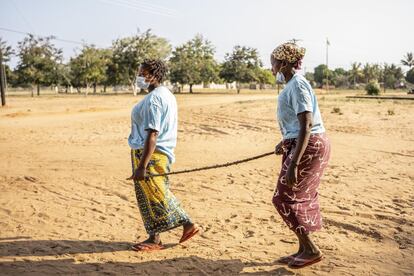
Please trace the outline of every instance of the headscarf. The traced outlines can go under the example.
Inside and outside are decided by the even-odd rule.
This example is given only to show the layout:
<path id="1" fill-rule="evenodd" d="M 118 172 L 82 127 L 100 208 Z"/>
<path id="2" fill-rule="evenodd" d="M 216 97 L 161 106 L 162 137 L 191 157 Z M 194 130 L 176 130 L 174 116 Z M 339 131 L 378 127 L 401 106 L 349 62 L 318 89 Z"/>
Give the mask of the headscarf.
<path id="1" fill-rule="evenodd" d="M 300 69 L 301 61 L 305 55 L 306 49 L 302 47 L 300 47 L 296 44 L 291 42 L 286 42 L 276 47 L 272 53 L 272 57 L 278 60 L 285 61 L 296 65 L 297 69 Z"/>

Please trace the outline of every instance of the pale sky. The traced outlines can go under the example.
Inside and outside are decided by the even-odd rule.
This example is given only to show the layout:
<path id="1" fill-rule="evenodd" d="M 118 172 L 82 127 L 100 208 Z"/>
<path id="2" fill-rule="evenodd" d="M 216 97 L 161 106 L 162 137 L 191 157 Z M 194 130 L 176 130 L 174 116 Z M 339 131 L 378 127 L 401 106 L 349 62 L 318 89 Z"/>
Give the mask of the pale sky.
<path id="1" fill-rule="evenodd" d="M 173 46 L 180 45 L 200 33 L 216 46 L 216 57 L 219 61 L 223 60 L 225 53 L 230 52 L 235 45 L 249 46 L 257 48 L 266 67 L 270 67 L 269 57 L 272 50 L 279 44 L 293 38 L 301 39 L 299 43 L 308 49 L 302 66 L 309 72 L 317 65 L 325 62 L 326 38 L 330 40 L 329 55 L 329 68 L 343 67 L 349 69 L 351 62 L 390 63 L 400 64 L 401 58 L 408 52 L 414 52 L 414 0 L 348 0 L 344 1 L 326 0 L 299 0 L 293 1 L 263 0 L 93 0 L 0 0 L 0 28 L 4 28 L 44 35 L 54 35 L 61 39 L 92 43 L 102 47 L 110 46 L 113 39 L 134 34 L 138 28 L 143 31 L 149 28 L 157 35 L 167 38 Z M 66 60 L 82 46 L 56 40 L 55 45 L 63 49 Z M 14 46 L 25 35 L 0 30 L 0 36 Z"/>

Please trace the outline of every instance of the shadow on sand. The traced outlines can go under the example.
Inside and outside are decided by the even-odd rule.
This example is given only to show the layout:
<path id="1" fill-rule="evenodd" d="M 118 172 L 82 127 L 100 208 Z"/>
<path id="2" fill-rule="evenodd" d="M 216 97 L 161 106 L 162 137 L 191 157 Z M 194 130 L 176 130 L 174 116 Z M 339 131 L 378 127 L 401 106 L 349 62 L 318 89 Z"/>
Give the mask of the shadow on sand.
<path id="1" fill-rule="evenodd" d="M 36 257 L 49 256 L 48 260 L 32 260 L 4 261 L 0 262 L 0 274 L 13 275 L 37 274 L 35 275 L 78 274 L 140 275 L 224 275 L 247 274 L 260 275 L 264 274 L 281 275 L 293 275 L 296 273 L 274 263 L 243 262 L 239 259 L 221 260 L 213 260 L 201 258 L 197 256 L 181 257 L 163 260 L 139 262 L 116 262 L 110 261 L 106 263 L 83 262 L 78 259 L 68 258 L 63 259 L 49 260 L 53 256 L 61 256 L 66 254 L 97 253 L 125 251 L 129 251 L 132 243 L 124 242 L 88 241 L 62 240 L 23 240 L 16 237 L 8 239 L 2 238 L 0 242 L 0 257 Z M 262 266 L 272 266 L 277 265 L 272 271 L 268 272 L 261 271 L 257 272 L 243 272 L 244 268 Z M 177 244 L 168 244 L 167 247 L 173 247 Z M 139 254 L 149 254 L 147 253 L 136 253 Z"/>

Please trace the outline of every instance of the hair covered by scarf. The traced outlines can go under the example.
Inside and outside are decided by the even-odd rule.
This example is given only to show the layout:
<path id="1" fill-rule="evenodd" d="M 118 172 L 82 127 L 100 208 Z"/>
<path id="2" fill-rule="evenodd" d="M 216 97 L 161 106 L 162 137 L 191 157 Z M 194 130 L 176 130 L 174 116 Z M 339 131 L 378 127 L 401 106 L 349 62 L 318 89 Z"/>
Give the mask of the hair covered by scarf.
<path id="1" fill-rule="evenodd" d="M 305 55 L 306 49 L 302 47 L 300 47 L 296 44 L 291 42 L 287 42 L 282 44 L 275 48 L 273 52 L 272 53 L 272 57 L 275 59 L 283 61 L 287 61 L 288 63 L 293 64 L 294 69 L 300 69 L 304 55 Z"/>

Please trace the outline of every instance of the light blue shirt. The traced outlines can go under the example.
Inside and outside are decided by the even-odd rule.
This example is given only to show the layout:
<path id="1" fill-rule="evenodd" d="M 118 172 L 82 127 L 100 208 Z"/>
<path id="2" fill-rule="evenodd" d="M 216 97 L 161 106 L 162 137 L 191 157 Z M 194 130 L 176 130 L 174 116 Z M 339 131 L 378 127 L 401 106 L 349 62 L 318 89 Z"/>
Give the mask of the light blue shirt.
<path id="1" fill-rule="evenodd" d="M 169 89 L 163 86 L 159 86 L 150 93 L 144 97 L 145 98 L 133 107 L 131 114 L 131 132 L 128 140 L 129 146 L 133 149 L 143 149 L 148 132 L 149 129 L 156 130 L 158 134 L 156 145 L 157 150 L 167 155 L 171 163 L 175 162 L 174 147 L 175 149 L 177 138 L 177 123 L 178 119 L 176 98 Z"/>
<path id="2" fill-rule="evenodd" d="M 297 114 L 307 111 L 312 112 L 312 123 L 311 134 L 320 133 L 324 133 L 325 131 L 322 120 L 316 97 L 312 88 L 308 81 L 300 74 L 295 74 L 288 82 L 278 97 L 277 118 L 282 135 L 284 139 L 297 138 L 300 130 L 300 126 Z"/>

